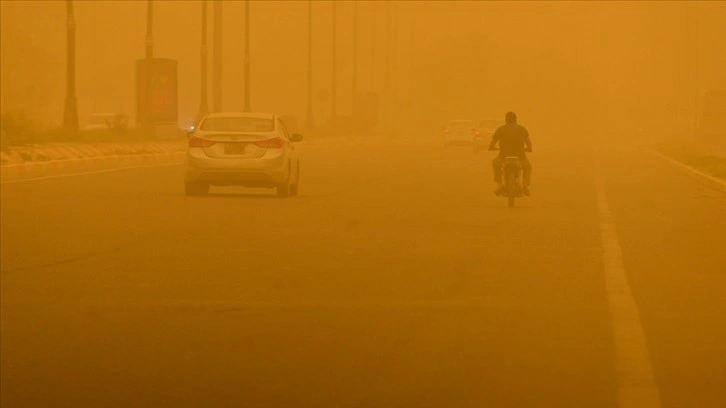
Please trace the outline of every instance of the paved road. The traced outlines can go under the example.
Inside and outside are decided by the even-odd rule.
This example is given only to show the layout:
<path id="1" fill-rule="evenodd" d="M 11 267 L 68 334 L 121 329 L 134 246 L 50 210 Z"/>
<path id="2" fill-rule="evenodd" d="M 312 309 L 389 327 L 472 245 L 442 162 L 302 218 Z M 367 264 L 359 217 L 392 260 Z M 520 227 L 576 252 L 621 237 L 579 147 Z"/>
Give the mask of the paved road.
<path id="1" fill-rule="evenodd" d="M 210 197 L 184 197 L 180 165 L 133 169 L 2 185 L 1 208 L 1 401 L 3 407 L 544 407 L 635 407 L 624 389 L 650 387 L 637 373 L 653 372 L 656 407 L 723 407 L 726 400 L 726 194 L 634 146 L 582 152 L 541 148 L 531 157 L 535 168 L 533 196 L 512 210 L 492 194 L 488 155 L 406 141 L 301 145 L 303 185 L 298 199 L 276 199 L 265 190 L 213 189 Z M 611 289 L 618 270 L 627 276 L 628 293 Z"/>

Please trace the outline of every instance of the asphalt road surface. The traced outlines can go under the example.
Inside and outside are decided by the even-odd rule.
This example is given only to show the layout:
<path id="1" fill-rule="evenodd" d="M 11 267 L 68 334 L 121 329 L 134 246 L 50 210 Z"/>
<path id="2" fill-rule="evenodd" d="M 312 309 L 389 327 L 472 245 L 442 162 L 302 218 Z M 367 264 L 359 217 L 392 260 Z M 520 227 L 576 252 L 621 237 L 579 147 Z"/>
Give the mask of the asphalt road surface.
<path id="1" fill-rule="evenodd" d="M 390 142 L 330 142 L 299 145 L 302 163 L 301 196 L 289 199 L 275 198 L 272 190 L 214 188 L 208 197 L 185 197 L 180 164 L 3 184 L 1 199 L 1 406 L 6 407 L 686 407 L 726 407 L 726 193 L 637 147 L 579 151 L 535 144 L 532 196 L 511 209 L 492 193 L 490 155 L 411 140 Z"/>

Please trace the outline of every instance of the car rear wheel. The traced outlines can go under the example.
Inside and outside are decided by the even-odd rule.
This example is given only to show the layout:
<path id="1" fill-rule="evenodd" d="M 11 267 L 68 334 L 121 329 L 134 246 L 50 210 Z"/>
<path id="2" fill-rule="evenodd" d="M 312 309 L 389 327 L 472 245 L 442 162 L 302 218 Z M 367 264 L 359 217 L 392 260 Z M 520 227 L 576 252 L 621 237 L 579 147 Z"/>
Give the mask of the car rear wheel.
<path id="1" fill-rule="evenodd" d="M 299 165 L 297 167 L 295 184 L 291 185 L 290 188 L 290 195 L 293 196 L 297 196 L 298 194 L 298 189 L 300 176 L 300 172 Z"/>
<path id="2" fill-rule="evenodd" d="M 288 197 L 291 193 L 291 187 L 288 181 L 284 184 L 278 185 L 277 188 L 277 196 L 280 197 Z"/>
<path id="3" fill-rule="evenodd" d="M 197 196 L 204 195 L 208 194 L 209 190 L 209 184 L 201 182 L 185 182 L 185 194 L 188 196 Z"/>
<path id="4" fill-rule="evenodd" d="M 288 164 L 288 174 L 287 179 L 284 183 L 280 184 L 276 187 L 277 191 L 277 197 L 287 197 L 291 195 L 293 190 L 292 181 L 291 164 Z"/>

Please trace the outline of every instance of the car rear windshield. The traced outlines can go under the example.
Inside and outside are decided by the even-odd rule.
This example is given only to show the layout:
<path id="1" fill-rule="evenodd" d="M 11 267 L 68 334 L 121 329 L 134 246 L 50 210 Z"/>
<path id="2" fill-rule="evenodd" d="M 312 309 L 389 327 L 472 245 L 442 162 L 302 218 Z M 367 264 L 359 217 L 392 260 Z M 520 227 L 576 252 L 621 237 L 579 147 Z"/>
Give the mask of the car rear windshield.
<path id="1" fill-rule="evenodd" d="M 269 132 L 274 130 L 274 123 L 272 119 L 247 117 L 212 117 L 204 120 L 199 130 L 210 131 L 222 131 L 245 132 Z"/>
<path id="2" fill-rule="evenodd" d="M 449 127 L 452 128 L 472 128 L 474 125 L 473 121 L 469 121 L 461 120 L 459 121 L 450 121 L 449 123 Z"/>
<path id="3" fill-rule="evenodd" d="M 481 128 L 494 128 L 498 127 L 501 123 L 501 121 L 495 120 L 481 120 L 479 124 L 480 129 Z"/>
<path id="4" fill-rule="evenodd" d="M 92 115 L 89 121 L 90 124 L 96 124 L 94 125 L 105 124 L 114 120 L 114 115 Z"/>

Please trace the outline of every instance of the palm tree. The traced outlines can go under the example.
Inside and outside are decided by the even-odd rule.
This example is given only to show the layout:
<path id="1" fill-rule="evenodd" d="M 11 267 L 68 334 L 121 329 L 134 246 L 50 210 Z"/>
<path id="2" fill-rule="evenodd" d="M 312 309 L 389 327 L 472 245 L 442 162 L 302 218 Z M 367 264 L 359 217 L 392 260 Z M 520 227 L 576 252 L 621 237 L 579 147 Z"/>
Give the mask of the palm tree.
<path id="1" fill-rule="evenodd" d="M 144 111 L 143 126 L 148 130 L 153 132 L 154 126 L 152 99 L 153 85 L 152 86 L 153 72 L 153 39 L 152 35 L 153 23 L 153 5 L 152 0 L 147 0 L 147 26 L 145 44 L 145 77 L 146 77 L 144 93 L 144 103 L 145 107 Z"/>
<path id="2" fill-rule="evenodd" d="M 251 110 L 250 103 L 250 46 L 249 29 L 250 21 L 249 17 L 250 11 L 249 5 L 249 0 L 245 0 L 245 46 L 244 69 L 245 69 L 244 76 L 245 85 L 244 102 L 244 110 L 248 112 Z"/>
<path id="3" fill-rule="evenodd" d="M 215 0 L 213 6 L 213 19 L 214 23 L 213 36 L 213 45 L 214 49 L 213 60 L 213 110 L 218 112 L 222 110 L 222 10 L 223 6 L 221 0 Z"/>
<path id="4" fill-rule="evenodd" d="M 307 107 L 306 126 L 308 131 L 312 131 L 314 127 L 312 84 L 312 0 L 308 0 L 308 64 L 307 73 L 308 77 L 307 80 Z"/>
<path id="5" fill-rule="evenodd" d="M 336 50 L 337 46 L 337 12 L 336 1 L 334 0 L 332 2 L 332 70 L 331 93 L 331 125 L 334 131 L 335 130 L 337 121 L 337 56 Z"/>
<path id="6" fill-rule="evenodd" d="M 200 69 L 201 76 L 200 105 L 196 123 L 198 124 L 204 116 L 208 113 L 207 90 L 207 11 L 207 5 L 206 0 L 201 0 L 202 11 L 201 15 L 202 19 L 201 46 L 201 71 Z"/>
<path id="7" fill-rule="evenodd" d="M 75 90 L 75 25 L 75 21 L 72 0 L 66 0 L 67 18 L 67 63 L 66 94 L 63 122 L 63 127 L 69 130 L 78 130 L 78 117 Z"/>

